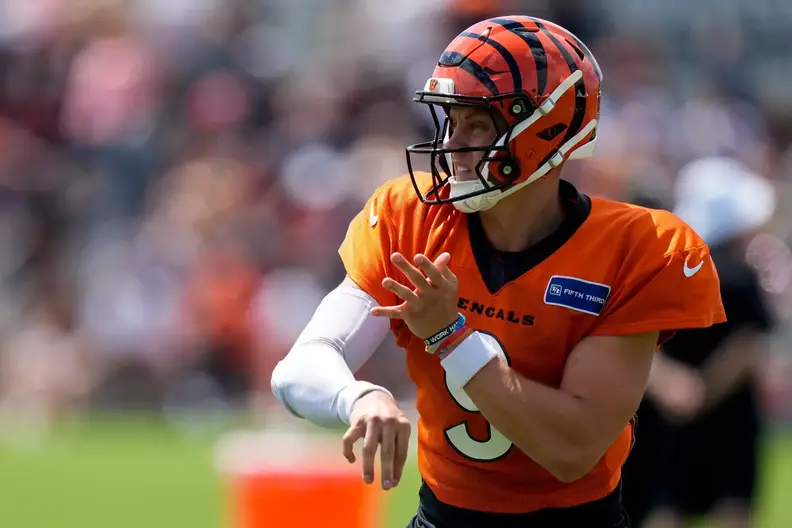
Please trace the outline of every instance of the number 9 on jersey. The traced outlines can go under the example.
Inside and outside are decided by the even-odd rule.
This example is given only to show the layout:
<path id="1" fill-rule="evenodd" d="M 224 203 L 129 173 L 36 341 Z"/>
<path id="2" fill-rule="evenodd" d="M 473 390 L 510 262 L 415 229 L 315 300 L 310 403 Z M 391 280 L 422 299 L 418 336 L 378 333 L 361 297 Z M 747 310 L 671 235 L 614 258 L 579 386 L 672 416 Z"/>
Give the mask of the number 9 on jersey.
<path id="1" fill-rule="evenodd" d="M 478 461 L 495 461 L 506 455 L 514 445 L 501 433 L 487 422 L 487 429 L 490 437 L 485 441 L 480 441 L 471 437 L 466 421 L 445 429 L 445 437 L 455 450 L 465 457 Z M 445 380 L 446 388 L 457 404 L 468 412 L 479 413 L 478 409 L 474 403 L 461 388 L 451 384 L 446 375 Z M 503 347 L 495 336 L 481 331 L 483 339 L 490 341 L 495 349 L 499 351 L 500 356 L 508 361 L 508 357 L 503 351 Z"/>

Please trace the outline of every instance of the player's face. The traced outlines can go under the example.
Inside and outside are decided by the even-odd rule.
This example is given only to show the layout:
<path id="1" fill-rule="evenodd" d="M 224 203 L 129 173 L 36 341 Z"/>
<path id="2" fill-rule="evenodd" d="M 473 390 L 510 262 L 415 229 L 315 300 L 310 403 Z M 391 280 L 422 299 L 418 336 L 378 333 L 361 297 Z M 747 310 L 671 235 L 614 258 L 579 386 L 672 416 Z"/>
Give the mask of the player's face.
<path id="1" fill-rule="evenodd" d="M 449 137 L 445 144 L 445 148 L 483 147 L 491 145 L 498 134 L 496 124 L 490 112 L 476 108 L 452 107 L 449 112 Z M 452 153 L 452 160 L 454 167 L 454 174 L 457 181 L 473 180 L 477 179 L 476 170 L 477 165 L 485 153 L 481 151 Z"/>

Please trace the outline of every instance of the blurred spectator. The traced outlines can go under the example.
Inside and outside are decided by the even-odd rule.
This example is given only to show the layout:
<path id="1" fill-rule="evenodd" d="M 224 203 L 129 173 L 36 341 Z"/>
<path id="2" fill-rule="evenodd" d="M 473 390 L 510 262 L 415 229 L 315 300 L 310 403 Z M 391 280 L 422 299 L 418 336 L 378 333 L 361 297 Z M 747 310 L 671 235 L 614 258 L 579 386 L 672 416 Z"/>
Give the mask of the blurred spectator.
<path id="1" fill-rule="evenodd" d="M 654 528 L 686 527 L 693 517 L 713 513 L 722 527 L 750 527 L 758 480 L 762 426 L 759 392 L 760 364 L 768 355 L 767 336 L 774 323 L 757 273 L 745 260 L 749 244 L 774 214 L 776 195 L 770 183 L 735 160 L 724 158 L 705 158 L 686 165 L 677 178 L 675 212 L 695 228 L 711 248 L 711 254 L 720 276 L 723 302 L 728 321 L 710 328 L 680 331 L 659 351 L 651 373 L 646 397 L 637 414 L 636 442 L 625 468 L 625 498 L 631 518 L 636 525 Z"/>
<path id="2" fill-rule="evenodd" d="M 712 21 L 688 2 L 669 1 L 650 6 L 627 0 L 592 2 L 573 0 L 404 1 L 392 5 L 373 0 L 310 2 L 227 0 L 174 1 L 138 0 L 0 2 L 0 152 L 0 349 L 8 365 L 0 375 L 0 395 L 29 394 L 32 373 L 49 371 L 44 334 L 70 351 L 62 359 L 79 371 L 72 386 L 42 375 L 68 407 L 156 409 L 210 404 L 242 408 L 270 390 L 260 385 L 326 291 L 344 274 L 336 252 L 349 220 L 372 191 L 386 179 L 406 171 L 404 146 L 426 136 L 430 115 L 410 98 L 424 83 L 445 43 L 476 18 L 520 11 L 558 21 L 589 41 L 602 67 L 607 88 L 597 155 L 568 174 L 584 192 L 617 198 L 650 197 L 656 207 L 671 207 L 679 167 L 698 157 L 728 154 L 770 178 L 778 194 L 778 213 L 766 238 L 753 241 L 761 280 L 782 320 L 792 317 L 792 259 L 787 248 L 792 239 L 792 97 L 788 89 L 792 65 L 786 47 L 792 11 L 779 3 L 779 14 L 756 6 L 747 17 L 732 3 L 723 4 Z M 389 362 L 368 364 L 366 374 L 407 397 L 412 393 L 398 354 L 384 345 Z M 792 416 L 791 384 L 774 371 L 767 385 L 768 405 L 778 416 Z M 779 326 L 774 364 L 788 364 L 791 334 Z M 41 276 L 55 273 L 57 287 L 41 287 Z M 12 375 L 20 357 L 26 357 L 25 376 Z"/>
<path id="3" fill-rule="evenodd" d="M 69 419 L 75 412 L 85 408 L 102 368 L 102 362 L 87 336 L 77 329 L 69 293 L 60 279 L 54 266 L 44 264 L 33 280 L 33 302 L 24 312 L 15 331 L 11 332 L 0 349 L 0 426 L 4 425 L 9 433 L 22 436 L 23 441 L 30 440 L 25 433 L 43 433 L 55 419 Z"/>

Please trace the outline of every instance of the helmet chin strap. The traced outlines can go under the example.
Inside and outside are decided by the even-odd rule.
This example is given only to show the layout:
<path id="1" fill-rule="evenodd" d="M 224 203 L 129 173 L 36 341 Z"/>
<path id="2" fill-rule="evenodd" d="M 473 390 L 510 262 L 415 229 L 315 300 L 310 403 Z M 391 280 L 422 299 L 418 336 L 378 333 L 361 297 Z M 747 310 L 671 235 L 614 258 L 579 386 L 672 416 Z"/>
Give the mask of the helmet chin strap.
<path id="1" fill-rule="evenodd" d="M 597 120 L 592 120 L 587 126 L 560 147 L 557 153 L 531 175 L 528 179 L 505 190 L 497 189 L 462 200 L 454 201 L 454 206 L 461 212 L 468 214 L 487 210 L 493 207 L 499 201 L 532 183 L 545 175 L 553 169 L 563 164 L 567 153 L 585 138 L 597 126 Z M 449 181 L 451 188 L 450 197 L 465 195 L 486 188 L 479 180 L 474 180 L 457 182 L 453 177 Z M 595 140 L 591 141 L 578 150 L 586 150 L 581 153 L 574 152 L 569 158 L 582 159 L 589 156 L 593 153 Z"/>
<path id="2" fill-rule="evenodd" d="M 463 200 L 459 200 L 452 202 L 456 209 L 463 213 L 469 214 L 486 210 L 492 207 L 497 203 L 497 199 L 492 199 L 496 194 L 501 192 L 498 189 L 490 192 L 474 196 Z M 449 179 L 450 189 L 450 198 L 454 198 L 462 196 L 485 188 L 479 180 L 461 181 L 456 181 L 453 177 Z"/>
<path id="3" fill-rule="evenodd" d="M 484 211 L 490 209 L 502 199 L 509 195 L 514 193 L 532 183 L 546 174 L 553 168 L 557 166 L 547 162 L 535 172 L 528 179 L 505 190 L 497 189 L 462 200 L 454 201 L 453 204 L 459 211 L 467 214 Z M 456 182 L 449 180 L 451 187 L 450 197 L 460 196 L 486 188 L 479 180 Z M 552 159 L 556 159 L 555 155 Z"/>
<path id="4" fill-rule="evenodd" d="M 524 181 L 505 190 L 497 189 L 464 199 L 452 202 L 458 211 L 468 214 L 483 211 L 491 208 L 500 200 L 532 183 L 563 163 L 568 153 L 573 150 L 571 158 L 582 159 L 593 155 L 595 140 L 589 142 L 575 151 L 579 143 L 597 127 L 597 120 L 593 119 L 574 136 L 561 146 L 555 154 Z M 533 114 L 521 122 L 514 128 L 511 141 L 526 130 L 537 121 L 551 112 L 562 95 L 571 88 L 582 76 L 582 72 L 578 70 L 563 81 L 537 109 Z M 479 180 L 458 181 L 452 176 L 449 180 L 451 198 L 457 197 L 483 190 L 487 187 Z M 482 166 L 481 176 L 489 182 L 489 161 Z M 492 146 L 499 147 L 504 145 L 507 135 L 502 135 Z M 495 151 L 490 151 L 486 156 L 491 157 L 495 155 Z"/>

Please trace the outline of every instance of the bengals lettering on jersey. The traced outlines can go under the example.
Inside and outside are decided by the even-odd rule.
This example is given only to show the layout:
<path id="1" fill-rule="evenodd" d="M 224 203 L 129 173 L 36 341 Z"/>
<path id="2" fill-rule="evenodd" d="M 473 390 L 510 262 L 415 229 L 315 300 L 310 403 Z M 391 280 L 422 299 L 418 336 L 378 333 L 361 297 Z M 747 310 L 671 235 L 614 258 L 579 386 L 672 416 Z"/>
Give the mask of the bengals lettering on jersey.
<path id="1" fill-rule="evenodd" d="M 402 302 L 380 284 L 386 276 L 410 284 L 390 262 L 389 256 L 397 250 L 409 258 L 420 252 L 433 260 L 444 250 L 451 254 L 450 268 L 459 279 L 459 311 L 465 314 L 472 327 L 499 342 L 511 367 L 527 378 L 558 388 L 567 358 L 576 344 L 589 335 L 623 335 L 659 331 L 661 341 L 669 338 L 677 329 L 708 326 L 725 320 L 717 275 L 707 247 L 695 232 L 672 214 L 579 194 L 571 184 L 561 181 L 561 196 L 567 217 L 557 232 L 523 253 L 499 254 L 485 238 L 478 215 L 458 212 L 453 205 L 429 206 L 420 202 L 408 177 L 390 181 L 378 189 L 352 223 L 339 251 L 349 277 L 384 306 Z M 492 428 L 461 389 L 450 385 L 439 362 L 424 351 L 424 345 L 400 320 L 394 320 L 391 327 L 399 345 L 405 349 L 408 371 L 417 388 L 419 470 L 425 482 L 442 502 L 462 508 L 503 513 L 526 513 L 545 508 L 560 508 L 598 500 L 614 490 L 632 441 L 632 427 L 629 423 L 590 473 L 576 482 L 562 483 L 511 444 L 502 434 Z M 428 186 L 432 176 L 419 175 Z"/>

